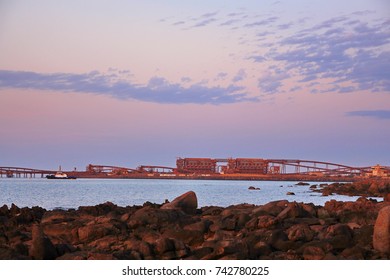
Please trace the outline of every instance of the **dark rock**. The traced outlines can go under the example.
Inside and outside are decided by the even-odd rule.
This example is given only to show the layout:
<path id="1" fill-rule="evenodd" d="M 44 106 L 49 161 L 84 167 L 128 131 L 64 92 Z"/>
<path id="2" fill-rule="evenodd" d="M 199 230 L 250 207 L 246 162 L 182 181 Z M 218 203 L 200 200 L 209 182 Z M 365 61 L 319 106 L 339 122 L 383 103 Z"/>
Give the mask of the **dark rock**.
<path id="1" fill-rule="evenodd" d="M 49 260 L 54 259 L 57 257 L 57 253 L 55 248 L 50 239 L 45 236 L 42 229 L 40 225 L 34 224 L 32 230 L 32 242 L 30 250 L 29 255 L 35 259 L 40 260 Z"/>
<path id="2" fill-rule="evenodd" d="M 286 195 L 295 195 L 295 193 L 293 192 L 287 192 Z"/>
<path id="3" fill-rule="evenodd" d="M 135 227 L 149 225 L 160 227 L 166 224 L 172 223 L 176 223 L 180 222 L 186 218 L 185 213 L 180 210 L 176 209 L 159 209 L 146 207 L 138 210 L 132 215 L 128 221 L 128 225 L 133 228 Z"/>
<path id="4" fill-rule="evenodd" d="M 88 257 L 88 253 L 84 251 L 74 251 L 76 252 L 67 253 L 57 258 L 57 260 L 87 260 Z"/>
<path id="5" fill-rule="evenodd" d="M 170 227 L 172 228 L 167 228 L 163 233 L 163 237 L 182 241 L 186 244 L 193 246 L 197 246 L 201 245 L 204 241 L 204 235 L 202 232 L 194 230 L 188 230 L 182 229 L 178 227 Z"/>
<path id="6" fill-rule="evenodd" d="M 310 216 L 298 203 L 294 202 L 292 202 L 281 212 L 276 216 L 277 220 L 282 220 L 288 218 L 308 217 L 310 217 Z"/>
<path id="7" fill-rule="evenodd" d="M 307 224 L 298 224 L 294 225 L 287 230 L 288 239 L 292 241 L 301 241 L 305 242 L 310 241 L 313 239 L 314 235 L 314 233 Z"/>
<path id="8" fill-rule="evenodd" d="M 270 202 L 264 205 L 257 207 L 254 210 L 253 208 L 252 214 L 255 216 L 268 215 L 277 216 L 280 212 L 284 210 L 289 203 L 287 200 L 279 200 L 281 201 L 276 201 Z"/>
<path id="9" fill-rule="evenodd" d="M 366 250 L 363 248 L 359 246 L 355 246 L 353 247 L 344 249 L 340 254 L 340 255 L 346 259 L 351 260 L 361 260 L 365 259 Z"/>
<path id="10" fill-rule="evenodd" d="M 258 221 L 257 228 L 272 228 L 277 223 L 277 219 L 275 217 L 268 215 L 263 215 L 258 218 Z"/>
<path id="11" fill-rule="evenodd" d="M 328 227 L 326 231 L 325 238 L 329 240 L 330 244 L 332 245 L 334 249 L 344 249 L 350 247 L 352 243 L 352 236 L 353 232 L 352 231 L 347 225 L 343 224 L 335 224 L 337 225 L 332 225 Z"/>
<path id="12" fill-rule="evenodd" d="M 201 247 L 196 249 L 192 252 L 196 259 L 202 259 L 208 255 L 212 254 L 213 250 L 214 252 L 213 248 L 209 247 Z"/>
<path id="13" fill-rule="evenodd" d="M 319 260 L 324 259 L 325 255 L 325 254 L 324 250 L 320 247 L 312 246 L 306 246 L 303 252 L 303 258 L 306 260 Z"/>

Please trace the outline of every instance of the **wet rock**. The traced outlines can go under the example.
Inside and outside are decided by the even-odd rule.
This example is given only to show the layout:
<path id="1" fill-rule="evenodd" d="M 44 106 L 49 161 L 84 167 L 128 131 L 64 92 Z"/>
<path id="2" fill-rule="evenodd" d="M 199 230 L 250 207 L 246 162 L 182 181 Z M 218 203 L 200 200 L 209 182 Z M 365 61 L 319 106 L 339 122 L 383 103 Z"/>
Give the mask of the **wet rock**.
<path id="1" fill-rule="evenodd" d="M 379 211 L 378 216 L 375 223 L 373 237 L 373 248 L 381 252 L 389 254 L 390 252 L 390 206 L 386 206 Z"/>
<path id="2" fill-rule="evenodd" d="M 195 214 L 197 209 L 198 204 L 196 194 L 192 191 L 190 191 L 176 198 L 171 202 L 163 205 L 162 207 L 161 205 L 161 209 L 179 209 L 188 214 Z"/>
<path id="3" fill-rule="evenodd" d="M 326 188 L 322 190 L 322 196 L 328 196 L 333 194 L 332 190 L 328 188 Z"/>
<path id="4" fill-rule="evenodd" d="M 304 182 L 298 182 L 298 183 L 294 185 L 299 186 L 307 186 L 311 184 Z"/>

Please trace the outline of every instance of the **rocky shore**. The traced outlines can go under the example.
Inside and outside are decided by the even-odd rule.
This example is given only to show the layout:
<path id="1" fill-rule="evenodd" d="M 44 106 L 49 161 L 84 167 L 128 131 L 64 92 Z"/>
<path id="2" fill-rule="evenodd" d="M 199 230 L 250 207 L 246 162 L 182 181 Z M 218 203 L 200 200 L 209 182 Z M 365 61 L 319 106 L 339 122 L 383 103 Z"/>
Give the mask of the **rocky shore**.
<path id="1" fill-rule="evenodd" d="M 0 259 L 56 259 L 60 260 L 77 259 L 134 259 L 138 260 L 165 259 L 281 259 L 285 260 L 354 259 L 390 259 L 390 201 L 388 193 L 383 192 L 384 186 L 379 196 L 385 197 L 383 201 L 361 197 L 354 202 L 342 202 L 330 200 L 323 206 L 316 206 L 310 203 L 289 202 L 285 200 L 270 202 L 262 206 L 245 204 L 222 207 L 211 206 L 198 208 L 196 194 L 192 192 L 186 193 L 172 201 L 162 205 L 149 203 L 139 206 L 120 207 L 109 202 L 94 206 L 80 207 L 76 210 L 54 210 L 48 211 L 40 207 L 18 208 L 15 204 L 10 207 L 5 205 L 0 208 Z"/>
<path id="2" fill-rule="evenodd" d="M 363 196 L 384 197 L 390 194 L 390 180 L 364 180 L 351 183 L 337 183 L 314 185 L 310 188 L 316 192 L 321 192 L 323 196 L 328 196 L 334 194 L 346 195 L 353 196 Z"/>

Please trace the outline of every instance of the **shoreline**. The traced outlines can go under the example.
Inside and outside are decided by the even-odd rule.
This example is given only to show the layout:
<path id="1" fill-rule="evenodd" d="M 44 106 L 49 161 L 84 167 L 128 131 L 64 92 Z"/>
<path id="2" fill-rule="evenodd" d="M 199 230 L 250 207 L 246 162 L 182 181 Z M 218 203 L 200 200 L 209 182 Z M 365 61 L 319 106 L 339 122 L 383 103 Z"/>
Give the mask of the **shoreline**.
<path id="1" fill-rule="evenodd" d="M 317 206 L 311 203 L 298 203 L 285 200 L 273 201 L 262 205 L 242 204 L 225 207 L 212 206 L 198 207 L 196 194 L 190 191 L 169 202 L 158 204 L 147 202 L 142 205 L 121 207 L 109 202 L 93 206 L 82 206 L 77 209 L 63 210 L 47 210 L 40 207 L 20 208 L 15 205 L 0 207 L 0 259 L 56 259 L 60 260 L 124 259 L 146 260 L 189 259 L 195 260 L 230 259 L 244 260 L 248 259 L 281 260 L 295 259 L 299 260 L 328 259 L 390 259 L 390 183 L 379 184 L 373 182 L 368 187 L 370 194 L 377 190 L 377 195 L 383 197 L 384 201 L 362 197 L 353 202 L 342 202 L 330 199 L 324 206 Z M 365 190 L 368 185 L 362 184 L 338 184 L 338 191 L 353 193 Z M 375 240 L 378 230 L 387 234 L 384 240 Z M 335 183 L 323 187 L 320 191 L 335 190 Z M 385 215 L 384 221 L 377 222 L 381 215 Z M 377 229 L 381 224 L 386 224 L 385 228 Z"/>

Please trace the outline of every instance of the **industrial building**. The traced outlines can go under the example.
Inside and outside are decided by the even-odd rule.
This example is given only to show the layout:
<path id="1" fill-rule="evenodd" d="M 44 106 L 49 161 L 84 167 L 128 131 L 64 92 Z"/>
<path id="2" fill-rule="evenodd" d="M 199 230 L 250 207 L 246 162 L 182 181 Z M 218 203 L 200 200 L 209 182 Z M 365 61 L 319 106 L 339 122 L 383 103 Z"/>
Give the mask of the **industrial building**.
<path id="1" fill-rule="evenodd" d="M 176 162 L 177 167 L 176 171 L 180 173 L 190 173 L 213 174 L 217 173 L 230 174 L 267 174 L 268 168 L 268 163 L 265 159 L 247 158 L 240 158 L 232 159 L 234 158 L 224 159 L 198 158 L 178 158 Z"/>
<path id="2" fill-rule="evenodd" d="M 267 161 L 263 159 L 247 158 L 239 158 L 235 159 L 228 159 L 228 163 L 226 171 L 226 173 L 233 174 L 267 174 L 268 170 L 268 163 Z"/>
<path id="3" fill-rule="evenodd" d="M 211 174 L 216 173 L 217 169 L 217 160 L 209 158 L 178 158 L 176 162 L 177 170 L 177 172 L 182 173 L 194 173 Z"/>

